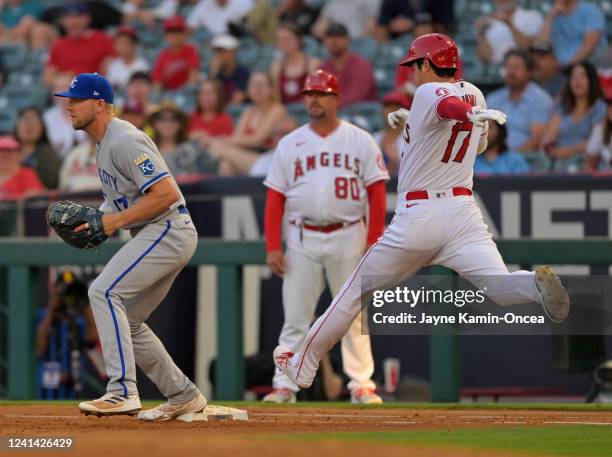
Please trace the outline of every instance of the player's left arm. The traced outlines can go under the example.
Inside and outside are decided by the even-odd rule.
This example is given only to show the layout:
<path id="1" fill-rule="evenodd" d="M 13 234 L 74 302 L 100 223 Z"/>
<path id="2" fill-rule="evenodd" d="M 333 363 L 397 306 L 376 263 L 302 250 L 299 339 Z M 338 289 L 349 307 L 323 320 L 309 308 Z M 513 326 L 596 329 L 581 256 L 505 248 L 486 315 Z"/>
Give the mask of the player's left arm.
<path id="1" fill-rule="evenodd" d="M 500 111 L 492 109 L 488 109 L 477 106 L 473 106 L 456 96 L 450 95 L 438 101 L 436 105 L 436 112 L 439 118 L 449 120 L 453 120 L 461 122 L 471 122 L 477 126 L 484 126 L 485 121 L 492 120 L 500 124 L 504 124 L 507 119 L 506 115 Z"/>

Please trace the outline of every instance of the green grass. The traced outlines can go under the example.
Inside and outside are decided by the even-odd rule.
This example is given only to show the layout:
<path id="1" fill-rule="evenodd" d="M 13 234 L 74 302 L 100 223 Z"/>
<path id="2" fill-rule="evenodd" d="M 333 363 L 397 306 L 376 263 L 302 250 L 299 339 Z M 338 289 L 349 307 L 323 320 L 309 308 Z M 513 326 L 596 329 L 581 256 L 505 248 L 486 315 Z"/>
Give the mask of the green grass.
<path id="1" fill-rule="evenodd" d="M 286 408 L 290 409 L 296 406 L 302 407 L 325 408 L 366 409 L 404 408 L 409 409 L 439 409 L 462 410 L 531 410 L 554 411 L 589 411 L 593 412 L 602 411 L 612 411 L 612 404 L 555 403 L 459 403 L 414 403 L 388 402 L 382 405 L 361 405 L 344 402 L 301 402 L 295 405 L 288 404 L 282 405 L 252 401 L 226 401 L 210 400 L 211 404 L 237 407 L 237 408 L 260 407 Z M 62 405 L 73 406 L 81 400 L 0 400 L 0 406 L 13 405 Z M 164 400 L 147 400 L 142 402 L 145 406 L 153 406 Z"/>
<path id="2" fill-rule="evenodd" d="M 584 425 L 564 425 L 560 426 L 522 426 L 497 428 L 464 429 L 429 431 L 431 430 L 392 432 L 352 432 L 300 433 L 275 435 L 275 439 L 287 438 L 291 439 L 336 440 L 353 440 L 393 444 L 408 444 L 446 447 L 456 449 L 484 449 L 519 452 L 526 454 L 543 454 L 563 456 L 598 457 L 609 457 L 612 453 L 612 429 L 608 426 Z"/>

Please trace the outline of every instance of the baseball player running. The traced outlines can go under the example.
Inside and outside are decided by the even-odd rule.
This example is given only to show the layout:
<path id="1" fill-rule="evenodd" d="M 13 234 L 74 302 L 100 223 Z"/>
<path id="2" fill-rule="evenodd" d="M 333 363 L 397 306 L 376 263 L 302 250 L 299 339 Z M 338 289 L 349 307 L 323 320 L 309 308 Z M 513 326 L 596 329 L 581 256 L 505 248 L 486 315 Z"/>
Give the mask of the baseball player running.
<path id="1" fill-rule="evenodd" d="M 168 420 L 185 413 L 202 411 L 208 401 L 174 363 L 158 338 L 144 322 L 166 295 L 176 277 L 194 253 L 197 243 L 197 234 L 185 205 L 185 200 L 152 140 L 128 122 L 113 117 L 113 91 L 108 81 L 99 74 L 83 73 L 73 78 L 67 91 L 53 95 L 69 98 L 67 108 L 74 129 L 86 131 L 96 142 L 96 159 L 104 197 L 102 223 L 107 236 L 120 229 L 131 229 L 132 239 L 115 254 L 89 288 L 89 297 L 102 346 L 108 377 L 107 393 L 98 399 L 80 403 L 79 407 L 82 413 L 100 415 L 133 414 L 141 409 L 136 383 L 136 363 L 169 401 L 164 404 L 140 413 L 139 419 L 158 421 Z M 83 224 L 76 231 L 89 229 Z"/>
<path id="2" fill-rule="evenodd" d="M 377 240 L 384 229 L 386 206 L 385 183 L 389 178 L 381 153 L 374 139 L 367 132 L 338 118 L 337 112 L 340 89 L 336 75 L 322 70 L 316 70 L 307 76 L 303 89 L 310 122 L 284 137 L 276 148 L 270 170 L 264 182 L 268 189 L 265 216 L 265 230 L 267 246 L 267 262 L 274 273 L 283 277 L 283 301 L 285 321 L 279 339 L 279 345 L 296 350 L 302 344 L 309 326 L 313 319 L 316 305 L 327 281 L 334 296 L 357 264 L 365 249 Z M 360 319 L 354 314 L 347 325 L 348 332 L 342 340 L 343 369 L 350 379 L 349 386 L 353 403 L 381 403 L 382 399 L 375 393 L 375 385 L 371 379 L 374 369 L 369 336 L 362 335 Z M 262 401 L 282 403 L 295 402 L 298 388 L 287 376 L 277 369 L 273 379 L 274 390 Z M 285 208 L 288 214 L 287 253 L 283 255 L 281 244 L 281 223 Z M 364 221 L 367 202 L 370 208 L 367 235 Z"/>
<path id="3" fill-rule="evenodd" d="M 445 266 L 464 276 L 500 305 L 539 302 L 550 319 L 555 322 L 563 321 L 569 313 L 569 296 L 550 267 L 539 267 L 535 272 L 519 271 L 510 273 L 499 254 L 472 194 L 473 165 L 477 154 L 486 150 L 486 120 L 505 123 L 506 115 L 499 111 L 486 109 L 484 97 L 480 90 L 468 82 L 454 79 L 458 54 L 456 44 L 443 34 L 428 34 L 414 40 L 407 59 L 399 64 L 413 67 L 417 88 L 410 112 L 401 109 L 388 116 L 393 127 L 402 119 L 407 119 L 404 148 L 401 157 L 398 184 L 398 198 L 394 219 L 381 238 L 367 252 L 326 311 L 311 327 L 304 342 L 295 354 L 292 347 L 278 346 L 274 352 L 274 364 L 299 386 L 304 388 L 311 385 L 321 358 L 346 331 L 360 311 L 363 298 L 369 295 L 372 290 L 388 288 L 426 266 L 434 264 Z M 361 278 L 368 278 L 367 290 L 362 293 Z"/>

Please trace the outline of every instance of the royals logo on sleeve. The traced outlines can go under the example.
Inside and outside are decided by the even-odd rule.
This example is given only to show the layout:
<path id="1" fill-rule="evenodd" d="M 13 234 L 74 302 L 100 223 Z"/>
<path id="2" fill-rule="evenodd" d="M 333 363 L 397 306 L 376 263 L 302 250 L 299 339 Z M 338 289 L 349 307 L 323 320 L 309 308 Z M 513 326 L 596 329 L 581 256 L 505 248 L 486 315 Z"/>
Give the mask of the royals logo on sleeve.
<path id="1" fill-rule="evenodd" d="M 153 164 L 149 158 L 147 154 L 142 154 L 135 159 L 134 158 L 134 162 L 139 168 L 144 176 L 151 176 L 155 172 L 155 168 Z"/>

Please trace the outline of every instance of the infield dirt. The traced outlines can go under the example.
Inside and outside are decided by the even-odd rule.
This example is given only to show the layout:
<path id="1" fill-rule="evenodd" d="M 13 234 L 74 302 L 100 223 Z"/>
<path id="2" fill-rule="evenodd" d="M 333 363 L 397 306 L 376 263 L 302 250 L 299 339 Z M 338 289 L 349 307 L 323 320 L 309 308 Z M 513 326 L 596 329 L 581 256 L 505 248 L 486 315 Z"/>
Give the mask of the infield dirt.
<path id="1" fill-rule="evenodd" d="M 410 455 L 424 457 L 505 456 L 525 454 L 484 450 L 452 449 L 433 446 L 385 444 L 362 441 L 325 440 L 325 433 L 424 430 L 451 430 L 463 428 L 532 426 L 559 424 L 612 423 L 612 413 L 585 411 L 480 410 L 378 408 L 351 408 L 299 406 L 270 407 L 266 406 L 248 406 L 249 421 L 220 421 L 189 423 L 174 421 L 159 423 L 146 423 L 127 416 L 100 418 L 80 415 L 75 405 L 5 405 L 0 407 L 0 432 L 2 436 L 37 437 L 59 436 L 74 438 L 76 445 L 75 449 L 61 452 L 47 451 L 20 451 L 5 453 L 12 455 L 74 455 L 92 457 L 189 456 L 306 457 L 337 456 L 366 457 L 381 456 L 390 457 Z M 300 433 L 308 433 L 308 438 L 300 437 Z M 321 439 L 312 438 L 319 433 Z"/>

